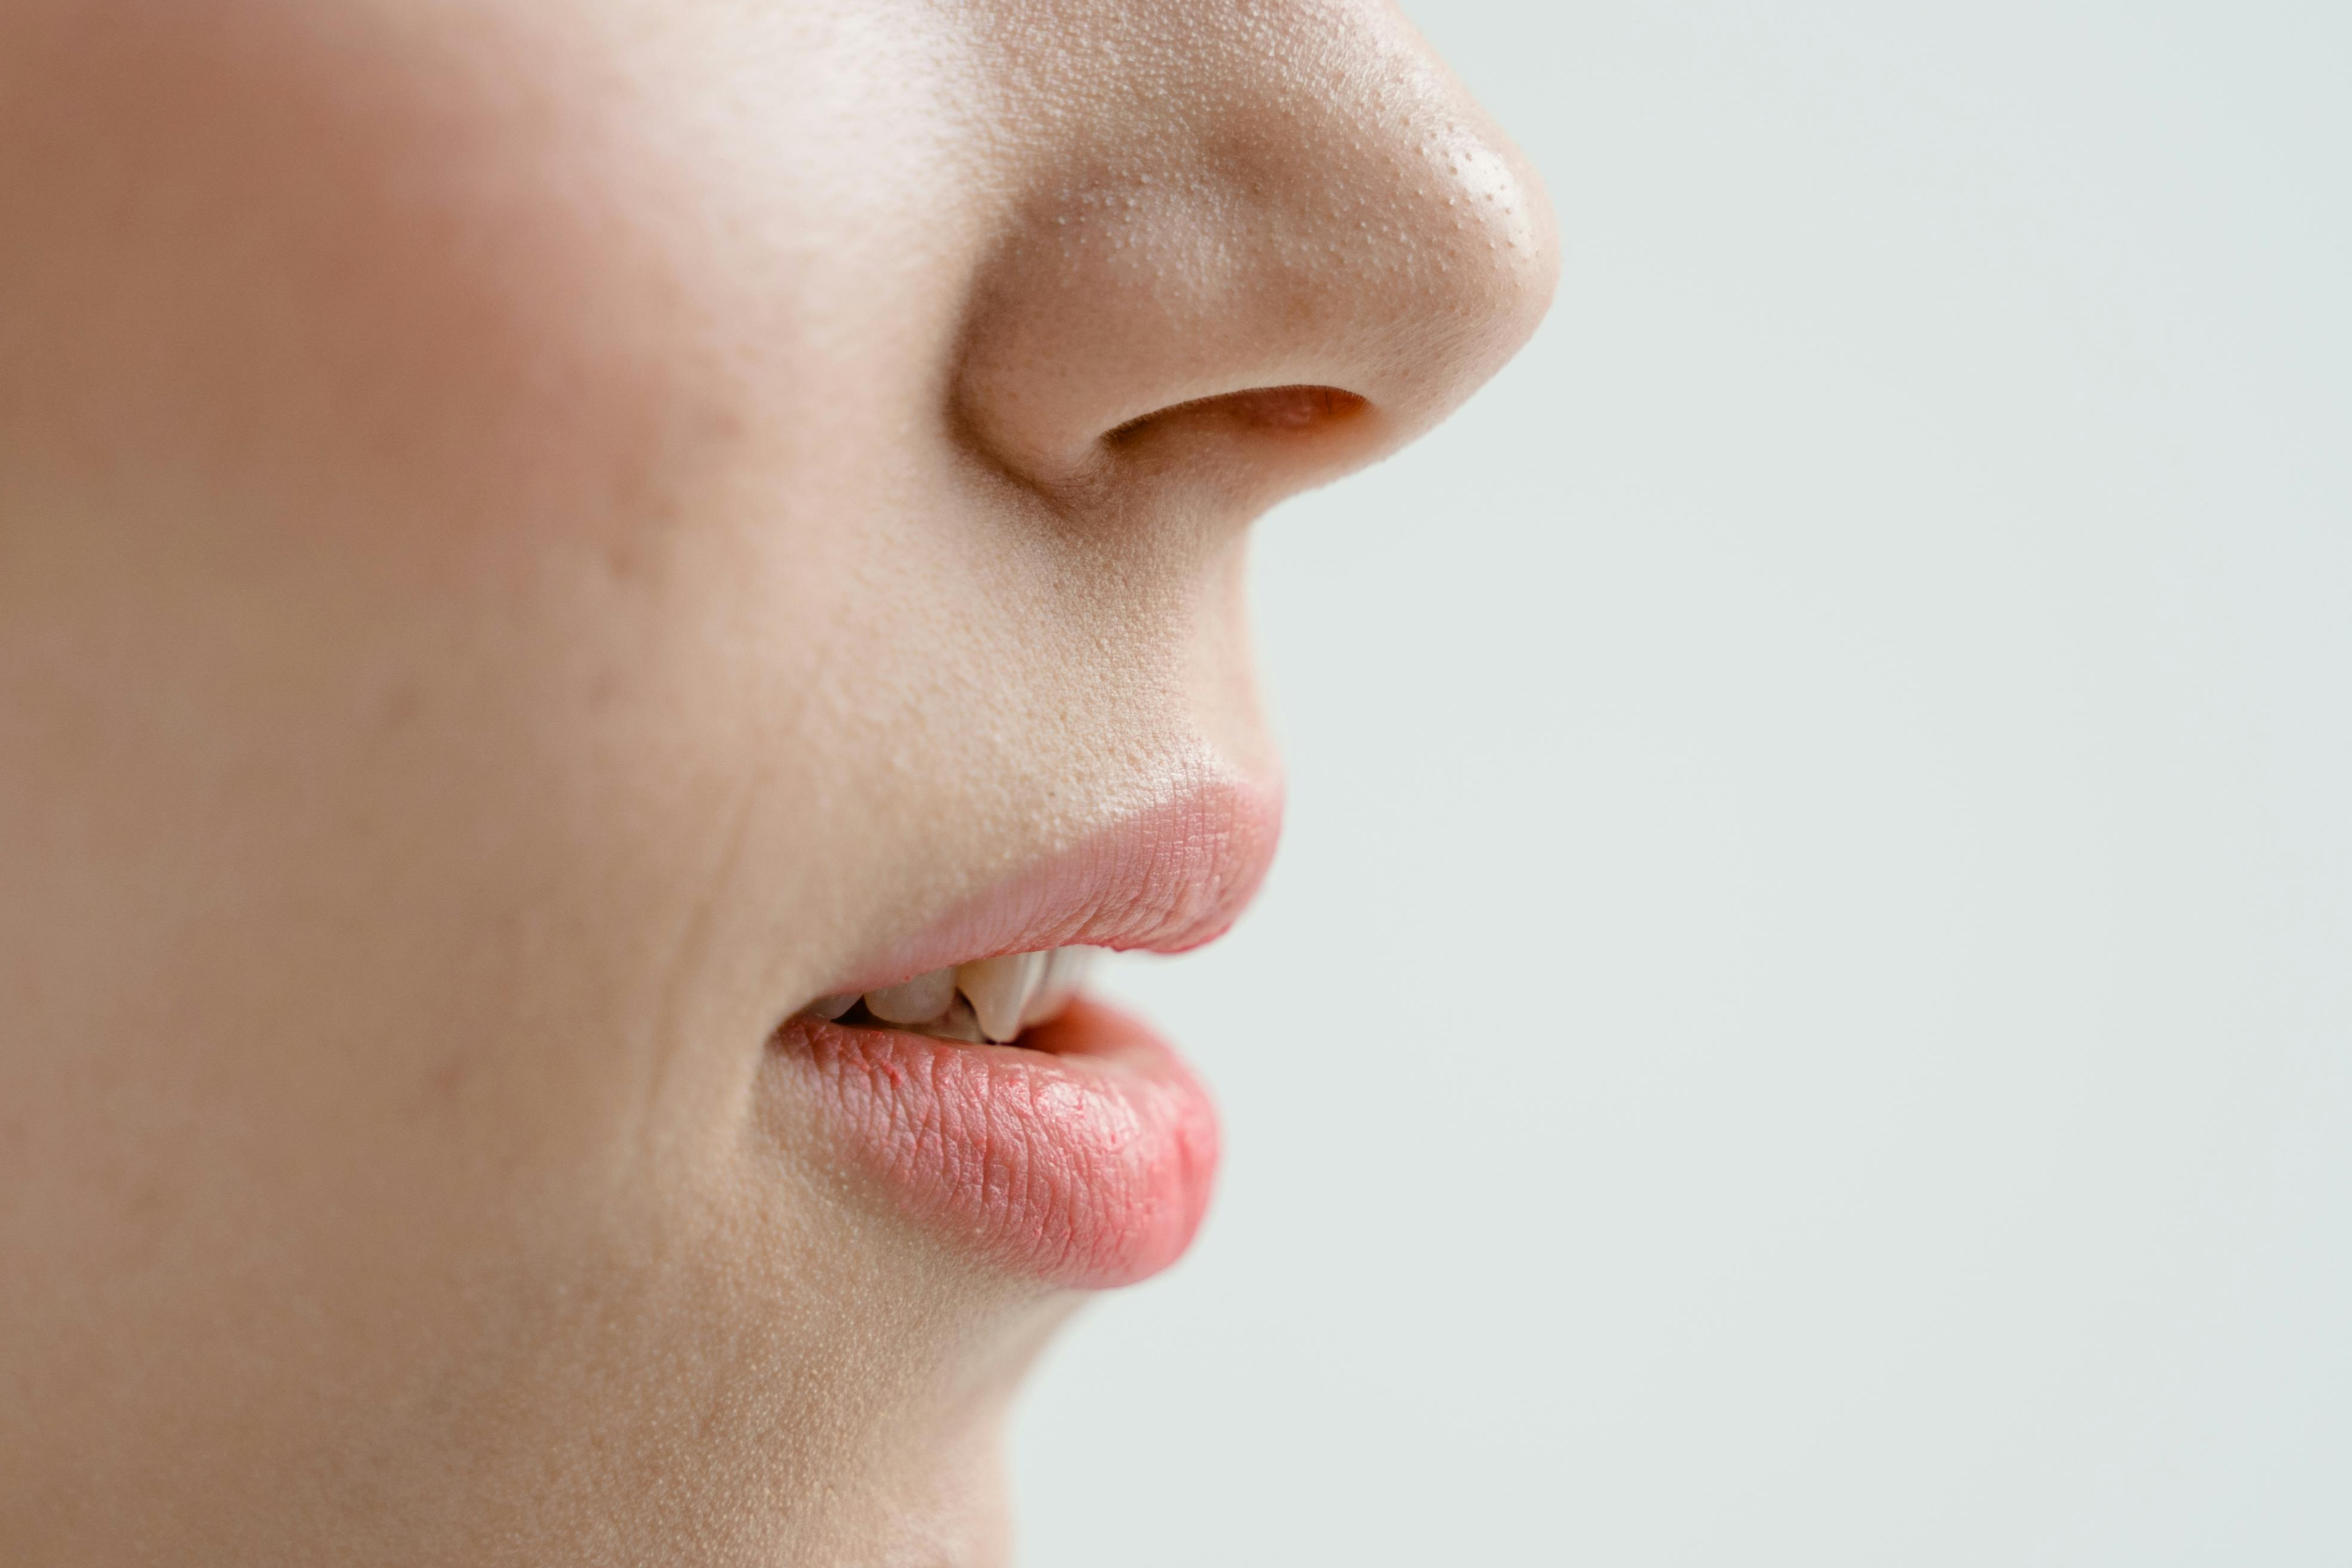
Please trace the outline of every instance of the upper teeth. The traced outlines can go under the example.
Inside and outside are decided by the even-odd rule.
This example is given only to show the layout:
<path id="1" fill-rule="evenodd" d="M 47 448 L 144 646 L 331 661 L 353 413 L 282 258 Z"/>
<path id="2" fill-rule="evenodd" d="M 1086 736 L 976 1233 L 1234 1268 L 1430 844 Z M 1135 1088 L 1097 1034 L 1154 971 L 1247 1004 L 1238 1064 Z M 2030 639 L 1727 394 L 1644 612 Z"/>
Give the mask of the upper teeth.
<path id="1" fill-rule="evenodd" d="M 886 1023 L 949 1038 L 1001 1043 L 1014 1040 L 1024 1027 L 1050 1020 L 1064 1009 L 1079 986 L 1097 948 L 1065 947 L 1048 951 L 1003 955 L 936 970 L 894 985 L 868 992 L 820 997 L 803 1012 L 828 1021 L 841 1016 L 862 1000 L 874 1017 Z"/>

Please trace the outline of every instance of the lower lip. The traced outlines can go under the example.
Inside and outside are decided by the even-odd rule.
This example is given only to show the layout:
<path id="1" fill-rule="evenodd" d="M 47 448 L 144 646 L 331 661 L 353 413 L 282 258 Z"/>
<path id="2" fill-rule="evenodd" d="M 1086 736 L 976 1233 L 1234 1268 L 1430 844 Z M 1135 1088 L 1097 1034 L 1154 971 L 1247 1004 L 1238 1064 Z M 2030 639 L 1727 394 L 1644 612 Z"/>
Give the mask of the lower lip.
<path id="1" fill-rule="evenodd" d="M 1185 1251 L 1205 1212 L 1219 1151 L 1216 1115 L 1205 1090 L 1167 1043 L 1143 1023 L 1100 1003 L 1080 997 L 1059 1019 L 1031 1031 L 1024 1047 L 963 1046 L 904 1033 L 794 1019 L 777 1035 L 777 1055 L 808 1077 L 838 1142 L 905 1213 L 964 1252 L 1008 1271 L 1062 1287 L 1102 1288 L 1133 1283 L 1163 1269 Z"/>

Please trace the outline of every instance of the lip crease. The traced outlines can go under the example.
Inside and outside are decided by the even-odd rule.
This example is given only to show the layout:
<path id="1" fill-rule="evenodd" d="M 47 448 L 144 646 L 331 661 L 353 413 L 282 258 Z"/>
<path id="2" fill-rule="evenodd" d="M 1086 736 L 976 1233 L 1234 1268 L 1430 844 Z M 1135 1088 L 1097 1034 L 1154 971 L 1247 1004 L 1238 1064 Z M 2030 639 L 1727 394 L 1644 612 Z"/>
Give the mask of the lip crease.
<path id="1" fill-rule="evenodd" d="M 845 1166 L 862 1173 L 903 1215 L 971 1259 L 1045 1284 L 1090 1289 L 1133 1283 L 1173 1263 L 1189 1244 L 1206 1210 L 1220 1146 L 1215 1111 L 1203 1086 L 1156 1030 L 1119 1010 L 1081 995 L 1058 1019 L 1030 1030 L 1018 1047 L 955 1044 L 898 1031 L 793 1018 L 776 1032 L 774 1055 L 804 1083 Z M 1202 945 L 1231 927 L 1260 886 L 1279 834 L 1279 792 L 1236 780 L 1198 781 L 1057 856 L 1026 868 L 877 960 L 839 989 L 862 991 L 970 959 L 1076 944 L 1173 952 Z"/>

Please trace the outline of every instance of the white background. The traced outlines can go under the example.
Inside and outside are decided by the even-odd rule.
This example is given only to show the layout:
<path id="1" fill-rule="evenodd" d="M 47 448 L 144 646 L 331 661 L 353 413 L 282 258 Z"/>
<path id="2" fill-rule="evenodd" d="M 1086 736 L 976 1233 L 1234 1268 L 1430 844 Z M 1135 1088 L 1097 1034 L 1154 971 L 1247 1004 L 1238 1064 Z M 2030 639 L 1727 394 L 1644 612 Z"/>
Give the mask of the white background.
<path id="1" fill-rule="evenodd" d="M 1025 1562 L 1035 1568 L 1305 1564 L 2328 1566 L 2352 1564 L 2352 8 L 2345 5 L 1424 0 L 1416 16 L 1549 179 L 1567 239 L 1560 301 L 1531 350 L 1443 432 L 1371 474 L 1285 507 L 1262 528 L 1256 591 L 1268 689 L 1292 759 L 1290 828 L 1260 906 L 1219 948 L 1121 966 L 1109 984 L 1171 1025 L 1219 1090 L 1230 1143 L 1220 1202 L 1192 1258 L 1160 1281 L 1095 1305 L 1049 1357 L 1015 1430 Z"/>

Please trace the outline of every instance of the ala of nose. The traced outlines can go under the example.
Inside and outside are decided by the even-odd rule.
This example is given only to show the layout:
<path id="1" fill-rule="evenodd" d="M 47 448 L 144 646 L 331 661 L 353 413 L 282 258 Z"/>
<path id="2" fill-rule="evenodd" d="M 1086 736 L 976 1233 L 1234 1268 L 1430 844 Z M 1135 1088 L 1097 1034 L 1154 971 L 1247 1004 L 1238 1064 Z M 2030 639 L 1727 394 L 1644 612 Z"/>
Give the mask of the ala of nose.
<path id="1" fill-rule="evenodd" d="M 1241 516 L 1408 440 L 1448 412 L 1518 349 L 1548 304 L 1557 262 L 1550 214 L 1538 181 L 1408 26 L 1389 11 L 1298 0 L 1293 5 L 1191 4 L 1183 23 L 1072 58 L 1073 79 L 1036 79 L 1049 129 L 1024 141 L 1001 238 L 976 278 L 954 394 L 966 437 L 1003 471 L 1066 506 L 1118 505 L 1203 492 Z"/>

